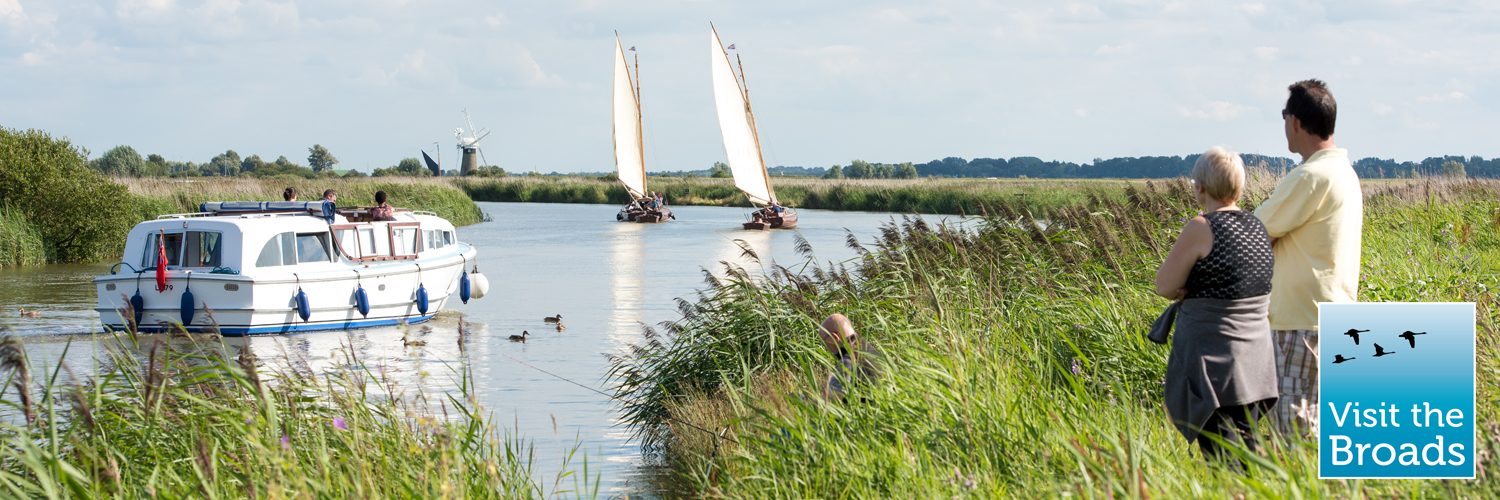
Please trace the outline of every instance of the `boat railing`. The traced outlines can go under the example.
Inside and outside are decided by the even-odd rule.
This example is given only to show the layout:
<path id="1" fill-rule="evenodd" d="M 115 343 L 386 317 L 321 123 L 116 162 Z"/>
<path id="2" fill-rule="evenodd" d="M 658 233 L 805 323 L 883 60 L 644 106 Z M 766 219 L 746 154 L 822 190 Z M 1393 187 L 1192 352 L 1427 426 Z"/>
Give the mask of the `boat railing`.
<path id="1" fill-rule="evenodd" d="M 217 215 L 215 212 L 195 212 L 193 213 L 184 213 L 160 215 L 155 218 L 159 220 L 164 219 L 174 219 L 194 217 L 207 217 Z"/>
<path id="2" fill-rule="evenodd" d="M 426 215 L 435 217 L 439 215 L 432 211 L 420 210 L 412 210 L 411 213 L 417 215 Z"/>

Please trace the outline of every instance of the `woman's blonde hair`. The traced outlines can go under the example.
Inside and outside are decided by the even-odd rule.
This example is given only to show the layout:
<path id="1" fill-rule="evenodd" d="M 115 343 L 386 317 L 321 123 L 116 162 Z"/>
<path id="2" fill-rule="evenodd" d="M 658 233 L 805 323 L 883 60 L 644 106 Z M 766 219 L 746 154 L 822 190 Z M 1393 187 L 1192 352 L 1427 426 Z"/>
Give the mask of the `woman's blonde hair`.
<path id="1" fill-rule="evenodd" d="M 1191 177 L 1195 184 L 1202 187 L 1208 196 L 1223 202 L 1233 202 L 1239 199 L 1244 188 L 1246 175 L 1243 162 L 1239 154 L 1221 146 L 1217 146 L 1210 149 L 1198 158 L 1193 169 Z"/>

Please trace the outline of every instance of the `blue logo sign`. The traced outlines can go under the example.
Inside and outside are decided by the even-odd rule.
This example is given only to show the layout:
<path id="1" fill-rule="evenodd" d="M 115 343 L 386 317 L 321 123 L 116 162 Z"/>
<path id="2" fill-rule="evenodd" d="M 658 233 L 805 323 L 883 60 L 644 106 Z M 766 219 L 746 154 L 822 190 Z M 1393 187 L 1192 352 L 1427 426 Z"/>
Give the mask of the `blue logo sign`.
<path id="1" fill-rule="evenodd" d="M 1471 303 L 1319 303 L 1320 332 L 1319 353 L 1320 384 L 1319 429 L 1320 478 L 1473 478 L 1476 435 L 1475 394 L 1475 305 Z"/>

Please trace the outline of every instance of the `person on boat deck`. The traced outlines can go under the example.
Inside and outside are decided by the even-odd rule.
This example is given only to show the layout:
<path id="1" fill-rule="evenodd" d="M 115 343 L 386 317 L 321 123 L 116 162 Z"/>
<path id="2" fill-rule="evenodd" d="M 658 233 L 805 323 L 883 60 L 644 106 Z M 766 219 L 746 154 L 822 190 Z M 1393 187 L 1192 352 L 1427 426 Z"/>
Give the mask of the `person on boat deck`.
<path id="1" fill-rule="evenodd" d="M 1175 301 L 1153 327 L 1150 337 L 1154 342 L 1167 343 L 1167 334 L 1175 321 L 1165 380 L 1165 405 L 1173 424 L 1189 443 L 1196 441 L 1205 458 L 1222 458 L 1230 455 L 1220 443 L 1240 443 L 1252 453 L 1259 449 L 1252 422 L 1275 407 L 1279 394 L 1275 348 L 1269 315 L 1274 260 L 1270 237 L 1264 224 L 1253 214 L 1235 205 L 1242 192 L 1246 175 L 1240 155 L 1221 147 L 1214 147 L 1199 157 L 1192 172 L 1192 186 L 1203 212 L 1188 221 L 1156 276 L 1156 294 Z"/>
<path id="2" fill-rule="evenodd" d="M 383 191 L 377 191 L 375 194 L 375 200 L 378 205 L 370 209 L 370 215 L 374 221 L 394 221 L 394 208 L 387 204 L 387 194 Z"/>
<path id="3" fill-rule="evenodd" d="M 777 203 L 773 203 L 770 208 L 774 213 L 780 214 L 784 212 L 785 208 L 781 206 Z"/>
<path id="4" fill-rule="evenodd" d="M 284 201 L 292 202 L 293 201 L 297 201 L 297 191 L 295 187 L 288 187 L 284 190 L 283 195 Z"/>
<path id="5" fill-rule="evenodd" d="M 337 192 L 333 189 L 328 189 L 324 191 L 323 196 L 321 201 L 336 202 L 337 200 Z"/>
<path id="6" fill-rule="evenodd" d="M 657 193 L 653 192 L 650 196 L 651 196 L 649 204 L 651 209 L 655 210 L 660 208 L 660 198 Z"/>
<path id="7" fill-rule="evenodd" d="M 842 314 L 834 313 L 827 317 L 819 327 L 817 333 L 825 348 L 838 359 L 835 370 L 823 388 L 823 392 L 826 398 L 836 398 L 842 400 L 847 392 L 847 384 L 870 381 L 878 377 L 878 373 L 873 363 L 875 357 L 879 356 L 879 351 L 859 338 L 850 320 Z"/>

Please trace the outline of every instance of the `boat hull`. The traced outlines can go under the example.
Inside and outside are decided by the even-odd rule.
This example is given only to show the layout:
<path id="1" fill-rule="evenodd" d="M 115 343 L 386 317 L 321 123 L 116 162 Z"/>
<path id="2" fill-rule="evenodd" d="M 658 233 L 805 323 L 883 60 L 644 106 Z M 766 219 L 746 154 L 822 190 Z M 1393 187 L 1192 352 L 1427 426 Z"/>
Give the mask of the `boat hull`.
<path id="1" fill-rule="evenodd" d="M 667 222 L 676 218 L 668 207 L 663 207 L 657 210 L 650 210 L 646 211 L 623 209 L 617 214 L 617 221 L 624 222 L 649 223 L 656 223 Z"/>
<path id="2" fill-rule="evenodd" d="M 788 211 L 779 215 L 767 216 L 762 212 L 758 214 L 762 214 L 754 220 L 743 224 L 743 229 L 752 230 L 787 229 L 795 228 L 798 220 L 798 216 L 796 212 Z"/>
<path id="3" fill-rule="evenodd" d="M 476 251 L 462 242 L 451 251 L 419 259 L 386 262 L 358 268 L 329 264 L 320 269 L 297 269 L 297 273 L 247 276 L 169 270 L 166 291 L 157 291 L 152 272 L 106 275 L 95 279 L 99 300 L 96 308 L 105 331 L 121 331 L 129 328 L 128 308 L 131 294 L 139 293 L 144 301 L 138 332 L 164 332 L 182 329 L 197 333 L 217 333 L 232 336 L 372 327 L 421 322 L 432 318 L 452 300 L 457 300 L 460 278 L 467 262 L 472 262 Z M 192 320 L 183 325 L 182 292 L 190 289 L 194 298 Z M 294 301 L 298 291 L 308 294 L 310 316 L 304 321 Z M 368 314 L 359 314 L 354 292 L 363 287 L 369 304 Z M 417 309 L 416 290 L 421 285 L 428 293 L 428 307 L 425 313 Z"/>

